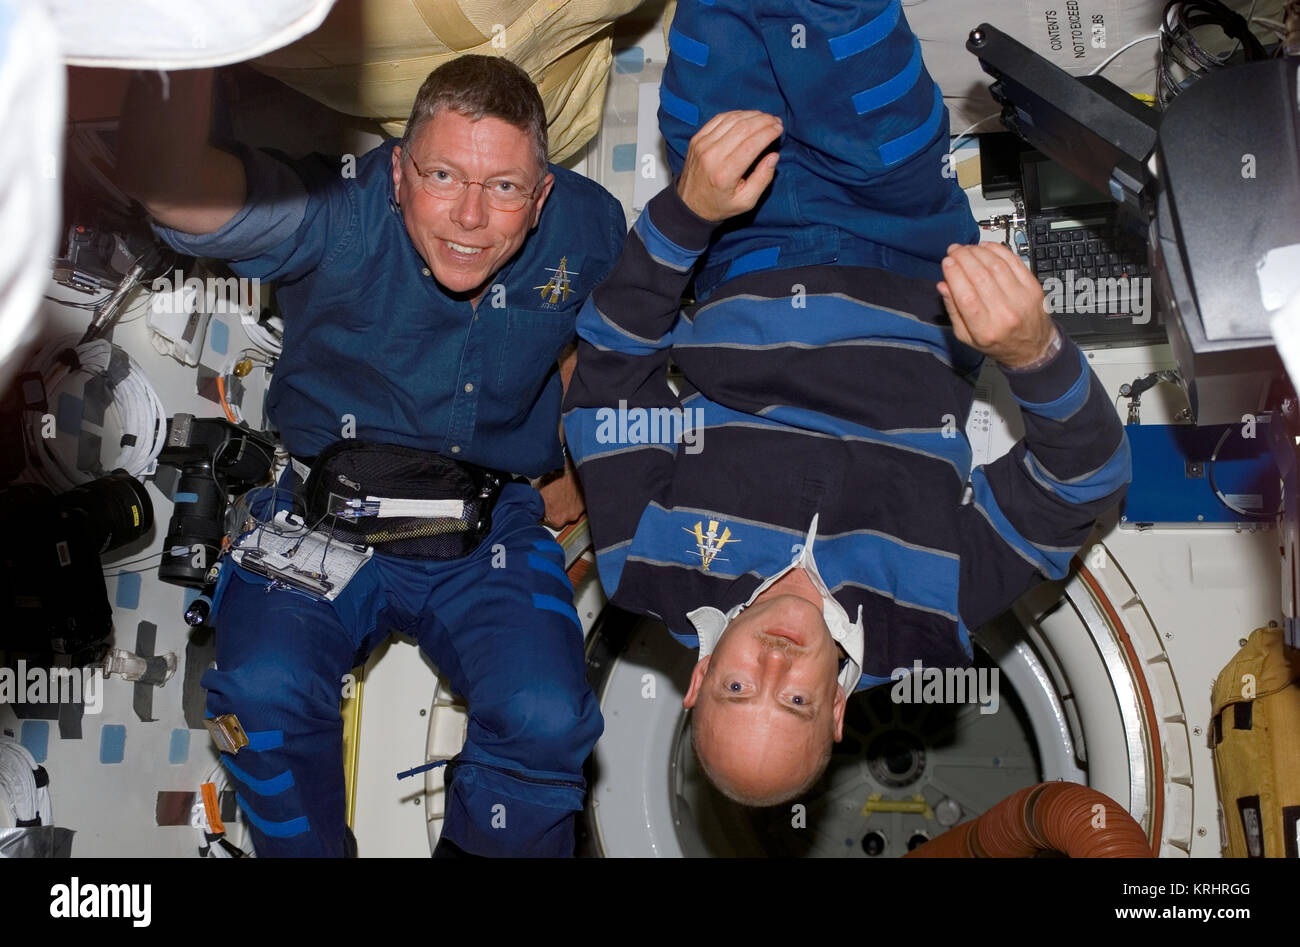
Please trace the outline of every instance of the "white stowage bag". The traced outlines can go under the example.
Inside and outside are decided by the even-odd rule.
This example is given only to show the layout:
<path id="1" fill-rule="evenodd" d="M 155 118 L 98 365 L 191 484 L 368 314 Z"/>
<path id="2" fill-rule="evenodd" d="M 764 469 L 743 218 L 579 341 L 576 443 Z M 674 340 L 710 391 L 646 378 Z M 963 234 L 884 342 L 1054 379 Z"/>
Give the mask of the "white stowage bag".
<path id="1" fill-rule="evenodd" d="M 180 69 L 222 65 L 247 60 L 294 41 L 319 25 L 335 0 L 0 0 L 0 155 L 0 228 L 13 252 L 0 254 L 0 390 L 7 386 L 16 369 L 21 347 L 34 338 L 41 296 L 49 282 L 51 260 L 56 254 L 61 213 L 59 191 L 63 165 L 63 122 L 66 109 L 65 64 L 127 68 Z"/>
<path id="2" fill-rule="evenodd" d="M 642 0 L 340 0 L 319 30 L 295 43 L 261 58 L 254 64 L 262 71 L 340 112 L 378 121 L 388 135 L 401 135 L 415 95 L 427 74 L 442 63 L 468 52 L 507 57 L 527 71 L 539 88 L 548 119 L 551 160 L 559 161 L 578 152 L 600 127 L 606 86 L 612 63 L 611 40 L 613 21 L 640 5 Z"/>
<path id="3" fill-rule="evenodd" d="M 17 367 L 18 349 L 34 337 L 38 305 L 50 274 L 50 262 L 55 253 L 60 216 L 59 182 L 61 177 L 65 74 L 59 59 L 56 31 L 42 7 L 27 0 L 0 0 L 0 128 L 0 228 L 9 250 L 0 255 L 0 390 L 6 388 Z"/>
<path id="4" fill-rule="evenodd" d="M 163 69 L 188 69 L 225 65 L 255 58 L 296 40 L 317 28 L 333 5 L 335 0 L 38 0 L 46 5 L 57 27 L 65 62 L 75 66 Z"/>

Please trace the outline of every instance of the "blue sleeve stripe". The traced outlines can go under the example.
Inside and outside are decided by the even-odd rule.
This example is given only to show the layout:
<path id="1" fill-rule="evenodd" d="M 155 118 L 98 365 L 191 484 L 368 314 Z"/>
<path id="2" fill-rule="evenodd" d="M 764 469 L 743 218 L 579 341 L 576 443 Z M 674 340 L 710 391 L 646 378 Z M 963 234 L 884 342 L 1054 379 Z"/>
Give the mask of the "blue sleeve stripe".
<path id="1" fill-rule="evenodd" d="M 577 335 L 598 348 L 636 356 L 650 355 L 667 348 L 671 345 L 671 339 L 668 335 L 652 340 L 639 336 L 625 330 L 600 311 L 594 299 L 590 297 L 584 304 L 577 321 Z"/>
<path id="2" fill-rule="evenodd" d="M 970 445 L 963 432 L 954 432 L 960 436 L 944 436 L 942 429 L 933 431 L 888 433 L 852 423 L 836 417 L 807 409 L 790 406 L 774 406 L 766 410 L 762 417 L 784 426 L 814 431 L 842 438 L 868 441 L 918 454 L 950 464 L 964 481 L 969 470 L 972 457 Z M 708 411 L 705 407 L 706 428 L 713 425 L 708 424 Z M 761 420 L 747 415 L 752 420 Z"/>
<path id="3" fill-rule="evenodd" d="M 886 9 L 864 25 L 840 36 L 831 38 L 828 42 L 833 58 L 839 61 L 861 52 L 875 45 L 885 38 L 893 31 L 901 16 L 901 5 L 899 0 L 891 0 Z"/>
<path id="4" fill-rule="evenodd" d="M 572 621 L 581 632 L 582 625 L 571 602 L 566 602 L 554 596 L 533 593 L 532 602 L 535 608 L 552 612 L 562 615 Z"/>
<path id="5" fill-rule="evenodd" d="M 672 53 L 699 67 L 707 66 L 709 55 L 709 45 L 684 35 L 674 27 L 670 27 L 669 36 L 669 47 Z"/>
<path id="6" fill-rule="evenodd" d="M 911 315 L 833 295 L 811 295 L 804 298 L 804 310 L 792 310 L 793 298 L 757 299 L 747 296 L 732 298 L 709 304 L 697 311 L 692 320 L 679 322 L 673 336 L 673 345 L 770 346 L 791 343 L 819 347 L 840 342 L 895 341 L 923 346 L 948 367 L 974 351 L 959 343 L 952 329 L 927 323 Z"/>
<path id="7" fill-rule="evenodd" d="M 596 550 L 596 565 L 601 584 L 607 596 L 613 596 L 618 588 L 631 544 L 630 540 L 603 550 Z"/>
<path id="8" fill-rule="evenodd" d="M 984 513 L 999 536 L 1019 555 L 1043 574 L 1053 579 L 1063 578 L 1068 571 L 1070 561 L 1073 556 L 1073 550 L 1055 550 L 1035 545 L 1022 536 L 1006 517 L 999 505 L 982 468 L 972 471 L 973 503 Z"/>
<path id="9" fill-rule="evenodd" d="M 528 564 L 533 570 L 543 572 L 552 576 L 564 584 L 566 590 L 571 590 L 572 586 L 567 575 L 562 568 L 549 559 L 535 553 L 529 553 L 527 557 Z"/>
<path id="10" fill-rule="evenodd" d="M 898 100 L 914 87 L 922 72 L 922 58 L 919 40 L 914 40 L 914 48 L 912 57 L 903 69 L 892 78 L 883 83 L 854 95 L 852 100 L 857 114 L 862 115 L 886 106 Z"/>
<path id="11" fill-rule="evenodd" d="M 694 250 L 682 247 L 671 240 L 659 230 L 654 223 L 648 210 L 644 210 L 639 216 L 633 228 L 641 240 L 648 254 L 656 261 L 678 272 L 687 272 L 692 268 L 704 248 Z"/>
<path id="12" fill-rule="evenodd" d="M 1119 446 L 1104 465 L 1085 476 L 1069 482 L 1059 480 L 1051 475 L 1030 452 L 1026 454 L 1025 462 L 1036 479 L 1068 503 L 1080 505 L 1103 499 L 1126 485 L 1131 478 L 1131 450 L 1127 436 L 1123 435 Z"/>
<path id="13" fill-rule="evenodd" d="M 973 650 L 973 646 L 969 631 L 963 620 L 959 616 L 957 624 L 958 639 L 968 657 L 973 659 L 974 655 Z"/>
<path id="14" fill-rule="evenodd" d="M 776 267 L 780 256 L 780 247 L 771 247 L 757 250 L 747 253 L 737 258 L 732 262 L 725 275 L 724 280 L 728 280 L 744 274 Z"/>
<path id="15" fill-rule="evenodd" d="M 934 89 L 934 101 L 931 113 L 921 125 L 912 131 L 882 145 L 879 150 L 880 159 L 887 167 L 891 167 L 921 152 L 935 137 L 944 118 L 945 110 L 941 93 L 936 83 Z"/>
<path id="16" fill-rule="evenodd" d="M 668 633 L 679 643 L 693 650 L 698 649 L 699 645 L 698 635 L 693 632 L 689 633 L 683 633 L 675 631 L 670 628 Z"/>
<path id="17" fill-rule="evenodd" d="M 693 127 L 699 125 L 699 112 L 698 107 L 672 93 L 665 84 L 661 84 L 660 94 L 661 102 L 661 108 L 670 115 Z"/>
<path id="18" fill-rule="evenodd" d="M 237 803 L 247 819 L 255 826 L 266 835 L 273 838 L 288 838 L 304 834 L 309 831 L 310 826 L 306 816 L 301 816 L 294 819 L 282 822 L 273 822 L 265 819 L 252 810 L 247 801 L 237 793 L 236 798 Z"/>
<path id="19" fill-rule="evenodd" d="M 1017 403 L 1026 410 L 1038 416 L 1058 421 L 1063 421 L 1074 415 L 1086 402 L 1089 396 L 1092 374 L 1087 364 L 1086 354 L 1079 350 L 1080 376 L 1068 390 L 1055 400 L 1045 403 L 1028 402 L 1012 394 Z"/>
<path id="20" fill-rule="evenodd" d="M 955 555 L 913 546 L 884 533 L 856 532 L 836 536 L 818 538 L 815 549 L 819 569 L 829 589 L 851 583 L 892 599 L 899 605 L 937 613 L 951 619 L 957 617 L 960 563 Z"/>
<path id="21" fill-rule="evenodd" d="M 272 796 L 283 792 L 294 785 L 294 778 L 291 770 L 285 770 L 275 777 L 268 779 L 257 779 L 248 774 L 235 764 L 232 758 L 227 755 L 224 759 L 224 764 L 234 777 L 247 786 L 256 793 L 263 796 Z"/>
<path id="22" fill-rule="evenodd" d="M 617 407 L 580 408 L 571 410 L 564 419 L 567 441 L 577 463 L 582 464 L 607 455 L 648 448 L 663 450 L 674 456 L 685 431 L 694 426 L 693 417 L 678 406 L 639 407 L 629 408 L 622 403 Z"/>
<path id="23" fill-rule="evenodd" d="M 863 672 L 855 689 L 855 692 L 890 683 L 895 678 L 889 677 L 879 677 L 867 674 Z"/>

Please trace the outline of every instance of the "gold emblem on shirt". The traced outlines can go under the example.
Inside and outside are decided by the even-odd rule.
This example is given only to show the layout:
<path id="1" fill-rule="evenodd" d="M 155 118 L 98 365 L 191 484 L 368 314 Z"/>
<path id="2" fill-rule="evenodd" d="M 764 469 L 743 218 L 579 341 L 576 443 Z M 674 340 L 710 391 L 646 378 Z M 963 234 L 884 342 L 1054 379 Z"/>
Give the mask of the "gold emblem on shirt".
<path id="1" fill-rule="evenodd" d="M 715 520 L 709 520 L 707 532 L 703 528 L 703 521 L 698 522 L 692 527 L 681 527 L 686 531 L 694 536 L 697 549 L 688 551 L 700 557 L 703 571 L 708 572 L 713 561 L 718 558 L 718 554 L 727 544 L 740 541 L 731 537 L 731 532 L 729 527 L 724 528 L 722 534 L 718 533 L 719 523 Z M 720 561 L 728 561 L 726 557 L 722 557 Z"/>
<path id="2" fill-rule="evenodd" d="M 539 291 L 543 301 L 553 305 L 566 301 L 568 296 L 573 292 L 570 283 L 571 277 L 581 275 L 576 271 L 568 271 L 567 266 L 567 258 L 562 256 L 557 267 L 544 269 L 551 275 L 547 282 L 533 288 Z"/>

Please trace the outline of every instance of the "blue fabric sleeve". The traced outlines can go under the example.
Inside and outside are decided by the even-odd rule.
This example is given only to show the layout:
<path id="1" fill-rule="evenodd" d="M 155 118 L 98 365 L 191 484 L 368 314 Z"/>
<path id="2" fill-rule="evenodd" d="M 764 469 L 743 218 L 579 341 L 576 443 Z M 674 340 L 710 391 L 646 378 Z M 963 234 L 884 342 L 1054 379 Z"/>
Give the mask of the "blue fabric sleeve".
<path id="1" fill-rule="evenodd" d="M 313 201 L 301 177 L 292 166 L 265 152 L 236 143 L 225 146 L 244 163 L 248 196 L 241 210 L 217 231 L 206 234 L 191 234 L 154 224 L 154 231 L 168 244 L 180 253 L 229 261 L 242 276 L 266 279 L 282 279 L 301 275 L 320 262 L 326 247 L 325 234 L 318 232 L 315 239 L 303 241 L 299 234 L 312 209 Z"/>

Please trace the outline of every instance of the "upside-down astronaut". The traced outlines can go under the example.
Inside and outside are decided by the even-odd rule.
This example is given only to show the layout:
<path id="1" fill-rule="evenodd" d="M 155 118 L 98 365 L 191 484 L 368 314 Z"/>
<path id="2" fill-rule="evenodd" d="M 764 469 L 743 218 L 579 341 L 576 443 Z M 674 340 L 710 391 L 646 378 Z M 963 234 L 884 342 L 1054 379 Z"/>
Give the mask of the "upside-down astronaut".
<path id="1" fill-rule="evenodd" d="M 661 94 L 661 125 L 678 180 L 650 202 L 628 238 L 620 263 L 581 310 L 578 367 L 564 404 L 566 430 L 585 488 L 600 577 L 613 603 L 663 620 L 676 639 L 700 650 L 684 705 L 693 709 L 692 738 L 705 772 L 728 796 L 750 805 L 773 805 L 806 791 L 823 772 L 852 690 L 888 682 L 895 667 L 969 665 L 971 630 L 998 614 L 1041 576 L 1061 577 L 1098 515 L 1118 502 L 1129 479 L 1129 447 L 1118 419 L 1079 350 L 1047 317 L 1039 284 L 1009 250 L 968 247 L 978 232 L 947 163 L 947 116 L 897 1 L 687 0 L 678 6 Z M 973 470 L 963 430 L 984 356 L 998 360 L 1024 415 L 1026 435 L 1004 458 Z M 707 430 L 706 449 L 690 453 L 674 443 L 611 443 L 599 420 L 620 403 L 632 409 L 685 409 Z M 666 382 L 670 356 L 685 376 L 679 395 Z M 696 303 L 678 313 L 693 275 Z"/>

